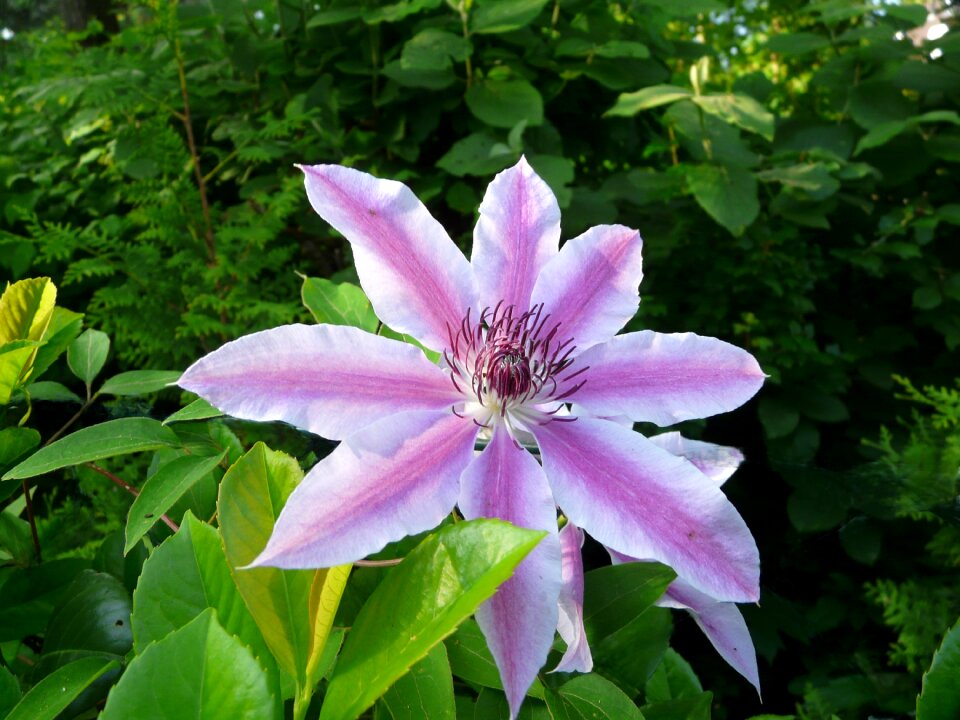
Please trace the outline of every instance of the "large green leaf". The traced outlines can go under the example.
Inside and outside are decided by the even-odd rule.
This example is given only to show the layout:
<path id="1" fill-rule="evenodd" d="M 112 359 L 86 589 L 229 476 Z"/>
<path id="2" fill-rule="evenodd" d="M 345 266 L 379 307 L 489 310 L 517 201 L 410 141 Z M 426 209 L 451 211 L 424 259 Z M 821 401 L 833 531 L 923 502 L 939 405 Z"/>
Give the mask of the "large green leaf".
<path id="1" fill-rule="evenodd" d="M 134 659 L 110 694 L 101 720 L 262 720 L 280 719 L 266 674 L 242 642 L 225 631 L 217 621 L 217 616 L 213 608 L 208 608 L 186 625 L 146 648 Z"/>
<path id="2" fill-rule="evenodd" d="M 37 683 L 20 701 L 4 720 L 53 720 L 90 685 L 107 672 L 119 666 L 116 661 L 101 657 L 88 657 L 66 665 Z"/>
<path id="3" fill-rule="evenodd" d="M 106 333 L 93 329 L 88 329 L 73 341 L 67 349 L 67 361 L 70 369 L 76 377 L 84 381 L 88 388 L 104 366 L 110 349 L 110 340 Z"/>
<path id="4" fill-rule="evenodd" d="M 178 446 L 180 442 L 175 433 L 157 421 L 147 418 L 121 418 L 79 430 L 43 448 L 5 474 L 3 480 L 19 479 L 32 477 L 65 467 L 114 456 Z"/>
<path id="5" fill-rule="evenodd" d="M 455 720 L 456 714 L 452 675 L 444 643 L 437 643 L 422 660 L 417 663 L 384 694 L 382 702 L 389 712 L 393 720 Z"/>
<path id="6" fill-rule="evenodd" d="M 54 309 L 56 299 L 57 289 L 49 277 L 24 279 L 7 286 L 0 298 L 0 346 L 18 340 L 40 341 L 49 325 Z"/>
<path id="7" fill-rule="evenodd" d="M 539 91 L 531 84 L 525 80 L 517 79 L 488 79 L 470 86 L 465 96 L 466 104 L 473 115 L 492 127 L 512 128 L 523 120 L 530 126 L 537 126 L 543 123 L 543 100 Z"/>
<path id="8" fill-rule="evenodd" d="M 747 131 L 760 135 L 768 140 L 772 140 L 774 132 L 774 117 L 755 99 L 747 95 L 726 94 L 722 95 L 702 95 L 691 98 L 703 110 L 727 122 L 738 126 Z"/>
<path id="9" fill-rule="evenodd" d="M 665 608 L 651 607 L 618 631 L 598 641 L 590 637 L 591 650 L 595 663 L 595 671 L 612 680 L 630 696 L 634 696 L 640 692 L 660 662 L 667 649 L 672 627 L 671 612 Z"/>
<path id="10" fill-rule="evenodd" d="M 473 12 L 470 18 L 470 30 L 474 33 L 503 33 L 518 29 L 530 23 L 542 10 L 547 3 L 547 0 L 476 0 Z"/>
<path id="11" fill-rule="evenodd" d="M 218 513 L 226 556 L 237 587 L 279 665 L 304 687 L 316 680 L 315 674 L 320 668 L 320 660 L 350 567 L 314 570 L 285 570 L 267 567 L 237 570 L 253 561 L 262 550 L 287 499 L 302 479 L 303 473 L 296 461 L 283 453 L 272 451 L 262 443 L 258 443 L 230 468 L 222 480 L 218 506 Z"/>
<path id="12" fill-rule="evenodd" d="M 954 720 L 960 716 L 960 620 L 945 635 L 941 644 L 934 656 L 930 667 L 923 677 L 922 691 L 917 700 L 917 720 Z"/>
<path id="13" fill-rule="evenodd" d="M 126 537 L 124 552 L 129 552 L 165 513 L 197 482 L 213 471 L 226 455 L 226 451 L 211 457 L 188 455 L 177 458 L 164 465 L 145 482 L 139 494 L 131 506 L 127 516 Z"/>
<path id="14" fill-rule="evenodd" d="M 519 528 L 497 520 L 478 520 L 448 526 L 429 536 L 398 566 L 392 569 L 358 615 L 333 674 L 321 712 L 321 720 L 338 720 L 356 717 L 437 643 L 449 634 L 504 582 L 519 563 L 546 533 Z"/>
<path id="15" fill-rule="evenodd" d="M 760 210 L 757 194 L 757 183 L 752 173 L 742 168 L 709 164 L 702 164 L 688 168 L 687 175 L 688 183 L 698 204 L 717 222 L 735 235 L 741 235 L 756 219 Z"/>
<path id="16" fill-rule="evenodd" d="M 560 686 L 557 690 L 547 692 L 546 701 L 553 720 L 644 720 L 642 713 L 625 693 L 610 681 L 596 674 L 591 673 L 574 678 Z"/>
<path id="17" fill-rule="evenodd" d="M 122 396 L 133 395 L 143 395 L 158 392 L 170 386 L 178 380 L 182 373 L 178 371 L 148 370 L 136 370 L 118 374 L 106 380 L 99 390 L 102 394 Z"/>
<path id="18" fill-rule="evenodd" d="M 686 697 L 698 697 L 703 691 L 702 685 L 688 662 L 670 647 L 666 652 L 657 668 L 646 684 L 644 693 L 645 701 L 649 703 L 668 701 Z"/>
<path id="19" fill-rule="evenodd" d="M 661 597 L 676 575 L 671 568 L 657 563 L 647 562 L 633 562 L 600 568 L 586 573 L 584 579 L 584 625 L 591 640 L 598 640 L 616 632 L 636 618 Z"/>
<path id="20" fill-rule="evenodd" d="M 635 92 L 622 93 L 612 107 L 603 114 L 607 116 L 631 116 L 641 111 L 692 97 L 693 94 L 691 90 L 677 86 L 669 85 L 654 85 Z"/>

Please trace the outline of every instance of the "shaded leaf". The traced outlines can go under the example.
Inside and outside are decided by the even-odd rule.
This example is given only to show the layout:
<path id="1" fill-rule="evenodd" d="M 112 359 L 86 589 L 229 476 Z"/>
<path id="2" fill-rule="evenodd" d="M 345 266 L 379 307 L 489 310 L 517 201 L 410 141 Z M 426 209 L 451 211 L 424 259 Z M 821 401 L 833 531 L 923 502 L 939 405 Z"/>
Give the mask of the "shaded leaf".
<path id="1" fill-rule="evenodd" d="M 930 667 L 923 677 L 922 690 L 916 702 L 917 720 L 952 720 L 960 716 L 960 684 L 957 680 L 960 676 L 960 620 L 945 635 L 938 650 L 934 656 Z"/>
<path id="2" fill-rule="evenodd" d="M 138 370 L 121 373 L 107 379 L 98 391 L 103 394 L 122 396 L 131 396 L 143 395 L 158 392 L 176 383 L 182 373 L 178 371 L 146 370 Z"/>
<path id="3" fill-rule="evenodd" d="M 77 378 L 84 381 L 88 389 L 105 364 L 110 347 L 110 340 L 106 333 L 93 329 L 89 329 L 85 331 L 70 344 L 67 350 L 67 360 L 69 368 Z"/>
<path id="4" fill-rule="evenodd" d="M 382 700 L 394 720 L 454 720 L 456 716 L 452 675 L 445 648 L 442 643 L 438 643 L 385 693 Z"/>
<path id="5" fill-rule="evenodd" d="M 554 720 L 644 720 L 644 716 L 628 696 L 614 684 L 600 675 L 592 673 L 576 677 L 560 686 L 557 690 L 548 692 L 546 696 L 547 705 Z"/>
<path id="6" fill-rule="evenodd" d="M 542 11 L 548 0 L 476 0 L 470 19 L 470 28 L 473 33 L 503 33 L 518 29 L 529 23 Z"/>
<path id="7" fill-rule="evenodd" d="M 754 222 L 759 214 L 759 206 L 756 181 L 752 173 L 741 168 L 703 164 L 688 168 L 687 179 L 692 192 L 699 205 L 717 222 L 735 235 L 740 235 Z"/>
<path id="8" fill-rule="evenodd" d="M 543 124 L 543 99 L 538 90 L 527 81 L 518 79 L 505 80 L 488 79 L 473 85 L 467 90 L 465 97 L 466 104 L 473 115 L 492 127 L 513 128 L 518 122 L 525 121 L 530 127 Z"/>
<path id="9" fill-rule="evenodd" d="M 74 662 L 59 669 L 36 684 L 20 701 L 4 720 L 53 720 L 78 696 L 92 683 L 107 672 L 119 666 L 116 661 L 99 657 L 89 657 Z"/>
<path id="10" fill-rule="evenodd" d="M 693 94 L 691 90 L 673 85 L 655 85 L 635 92 L 623 93 L 619 96 L 614 106 L 605 112 L 603 116 L 631 116 L 641 111 L 685 99 L 691 98 Z"/>

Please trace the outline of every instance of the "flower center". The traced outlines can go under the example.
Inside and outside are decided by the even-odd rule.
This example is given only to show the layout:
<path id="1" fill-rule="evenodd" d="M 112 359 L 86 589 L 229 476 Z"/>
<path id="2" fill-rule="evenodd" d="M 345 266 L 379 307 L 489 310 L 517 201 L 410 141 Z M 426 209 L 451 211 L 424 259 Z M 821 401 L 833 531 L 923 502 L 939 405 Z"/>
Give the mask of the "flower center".
<path id="1" fill-rule="evenodd" d="M 552 323 L 540 304 L 521 314 L 516 314 L 515 307 L 501 303 L 492 309 L 485 308 L 475 323 L 469 310 L 456 332 L 449 328 L 449 348 L 443 353 L 454 385 L 465 397 L 463 411 L 484 427 L 504 420 L 509 428 L 513 420 L 520 420 L 526 424 L 543 424 L 555 419 L 563 401 L 581 388 L 585 381 L 569 382 L 585 371 L 586 367 L 570 372 L 574 360 L 571 356 L 575 348 L 572 338 L 561 340 L 559 323 Z"/>

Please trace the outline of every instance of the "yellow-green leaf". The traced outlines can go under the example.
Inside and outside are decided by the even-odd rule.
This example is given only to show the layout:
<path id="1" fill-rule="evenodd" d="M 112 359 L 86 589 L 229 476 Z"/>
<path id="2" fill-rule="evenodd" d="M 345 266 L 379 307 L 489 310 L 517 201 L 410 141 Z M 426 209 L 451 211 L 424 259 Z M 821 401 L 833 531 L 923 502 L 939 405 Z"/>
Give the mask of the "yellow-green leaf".
<path id="1" fill-rule="evenodd" d="M 0 345 L 16 340 L 27 340 L 40 341 L 52 317 L 56 299 L 56 287 L 48 277 L 22 280 L 7 286 L 0 300 Z"/>

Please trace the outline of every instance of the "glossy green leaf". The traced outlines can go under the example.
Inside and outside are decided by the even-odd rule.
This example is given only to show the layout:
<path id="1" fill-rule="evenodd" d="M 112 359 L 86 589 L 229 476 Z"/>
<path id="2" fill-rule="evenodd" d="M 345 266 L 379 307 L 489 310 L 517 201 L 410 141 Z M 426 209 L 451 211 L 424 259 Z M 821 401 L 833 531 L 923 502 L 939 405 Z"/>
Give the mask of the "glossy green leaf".
<path id="1" fill-rule="evenodd" d="M 356 717 L 437 643 L 449 634 L 506 580 L 516 566 L 546 534 L 516 527 L 497 520 L 479 520 L 450 525 L 429 536 L 399 565 L 392 569 L 370 598 L 356 619 L 330 682 L 321 713 L 322 720 L 338 720 Z"/>
<path id="2" fill-rule="evenodd" d="M 4 720 L 54 720 L 82 692 L 102 675 L 119 666 L 116 661 L 99 657 L 88 657 L 66 665 L 37 683 L 20 701 Z"/>
<path id="3" fill-rule="evenodd" d="M 67 348 L 67 361 L 70 369 L 76 377 L 83 380 L 89 388 L 93 381 L 102 369 L 106 361 L 110 347 L 110 340 L 106 333 L 93 329 L 87 329 Z"/>
<path id="4" fill-rule="evenodd" d="M 208 608 L 186 625 L 146 648 L 132 661 L 110 694 L 101 720 L 257 720 L 279 719 L 266 674 L 244 644 L 221 627 L 213 608 Z"/>
<path id="5" fill-rule="evenodd" d="M 614 684 L 600 675 L 592 673 L 578 676 L 560 686 L 557 690 L 547 692 L 546 701 L 553 720 L 644 720 L 644 716 L 628 696 Z"/>
<path id="6" fill-rule="evenodd" d="M 444 643 L 437 643 L 423 659 L 411 667 L 410 671 L 397 680 L 383 696 L 382 702 L 389 712 L 392 720 L 455 720 L 456 714 L 452 675 Z"/>
<path id="7" fill-rule="evenodd" d="M 127 518 L 124 552 L 129 552 L 153 526 L 194 484 L 213 471 L 227 454 L 224 452 L 212 457 L 189 455 L 179 457 L 164 465 L 155 473 L 147 479 L 130 508 Z"/>
<path id="8" fill-rule="evenodd" d="M 320 660 L 349 571 L 349 567 L 314 570 L 285 570 L 267 567 L 240 569 L 253 561 L 266 545 L 285 502 L 304 476 L 296 461 L 288 455 L 270 450 L 262 443 L 258 443 L 228 470 L 221 483 L 218 511 L 226 556 L 237 587 L 279 665 L 304 687 L 316 679 L 315 675 L 320 669 Z"/>
<path id="9" fill-rule="evenodd" d="M 122 418 L 85 428 L 66 436 L 43 448 L 5 474 L 2 479 L 7 480 L 33 477 L 65 467 L 115 456 L 179 446 L 179 440 L 174 432 L 157 421 L 147 418 Z"/>
<path id="10" fill-rule="evenodd" d="M 543 123 L 543 100 L 539 91 L 526 80 L 514 79 L 506 80 L 488 79 L 470 86 L 465 96 L 466 104 L 473 115 L 492 127 L 512 128 L 521 121 L 526 121 L 528 126 L 537 126 Z"/>
<path id="11" fill-rule="evenodd" d="M 960 620 L 945 635 L 935 655 L 929 668 L 923 677 L 921 693 L 917 699 L 917 720 L 953 720 L 960 716 L 960 649 Z"/>
<path id="12" fill-rule="evenodd" d="M 672 648 L 668 648 L 657 668 L 646 684 L 644 695 L 645 701 L 649 703 L 667 701 L 687 697 L 695 697 L 700 695 L 703 691 L 702 685 L 688 662 Z"/>
<path id="13" fill-rule="evenodd" d="M 755 99 L 747 95 L 726 94 L 722 95 L 699 95 L 691 99 L 703 110 L 727 122 L 738 126 L 745 130 L 759 135 L 769 140 L 773 140 L 774 128 L 774 116 Z"/>
<path id="14" fill-rule="evenodd" d="M 28 388 L 31 401 L 71 402 L 79 404 L 83 403 L 82 398 L 65 386 L 60 383 L 48 381 L 31 382 Z"/>
<path id="15" fill-rule="evenodd" d="M 664 565 L 650 562 L 631 562 L 592 570 L 584 575 L 584 624 L 590 638 L 598 640 L 614 633 L 625 626 L 642 613 L 661 597 L 676 575 L 672 569 Z"/>
<path id="16" fill-rule="evenodd" d="M 103 394 L 120 396 L 137 395 L 143 395 L 158 392 L 172 385 L 178 380 L 182 373 L 178 371 L 146 370 L 137 370 L 121 373 L 107 379 L 98 391 Z"/>
<path id="17" fill-rule="evenodd" d="M 226 631 L 239 637 L 264 663 L 269 656 L 266 646 L 232 579 L 217 530 L 188 514 L 184 519 L 179 531 L 158 547 L 145 563 L 134 595 L 133 632 L 135 650 L 140 654 L 151 643 L 162 639 L 172 632 L 185 626 L 209 608 L 215 609 L 220 623 Z"/>
<path id="18" fill-rule="evenodd" d="M 458 677 L 468 682 L 488 688 L 499 690 L 503 689 L 498 669 L 477 623 L 472 618 L 462 623 L 455 633 L 446 639 L 445 643 L 452 671 Z M 535 679 L 527 694 L 531 697 L 542 699 L 544 695 L 544 688 L 539 679 Z"/>
<path id="19" fill-rule="evenodd" d="M 373 332 L 377 325 L 377 318 L 368 299 L 360 287 L 348 282 L 336 283 L 323 278 L 304 277 L 301 289 L 301 296 L 304 306 L 310 311 L 317 323 L 323 323 L 356 327 Z"/>
<path id="20" fill-rule="evenodd" d="M 11 672 L 4 667 L 0 666 L 0 718 L 5 718 L 9 712 L 20 700 L 21 694 L 18 680 Z"/>
<path id="21" fill-rule="evenodd" d="M 738 167 L 701 164 L 688 168 L 687 179 L 692 192 L 699 205 L 717 222 L 735 235 L 741 235 L 756 219 L 759 213 L 759 206 L 756 180 L 751 172 Z"/>
<path id="22" fill-rule="evenodd" d="M 692 97 L 694 93 L 690 90 L 682 87 L 670 85 L 656 85 L 634 92 L 622 93 L 618 98 L 614 106 L 605 112 L 603 116 L 632 116 L 642 111 Z"/>
<path id="23" fill-rule="evenodd" d="M 530 23 L 545 7 L 547 0 L 476 0 L 470 19 L 470 28 L 473 33 L 500 33 L 509 32 L 520 28 Z"/>
<path id="24" fill-rule="evenodd" d="M 57 289 L 49 277 L 24 279 L 8 285 L 0 297 L 0 346 L 18 340 L 40 341 L 50 322 L 54 309 L 56 299 Z"/>
<path id="25" fill-rule="evenodd" d="M 223 413 L 205 400 L 198 398 L 180 410 L 167 417 L 163 422 L 163 426 L 176 422 L 183 422 L 208 419 L 223 416 Z"/>

